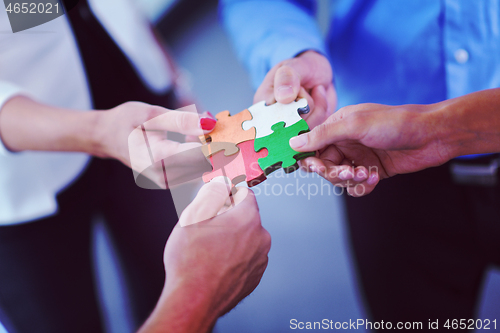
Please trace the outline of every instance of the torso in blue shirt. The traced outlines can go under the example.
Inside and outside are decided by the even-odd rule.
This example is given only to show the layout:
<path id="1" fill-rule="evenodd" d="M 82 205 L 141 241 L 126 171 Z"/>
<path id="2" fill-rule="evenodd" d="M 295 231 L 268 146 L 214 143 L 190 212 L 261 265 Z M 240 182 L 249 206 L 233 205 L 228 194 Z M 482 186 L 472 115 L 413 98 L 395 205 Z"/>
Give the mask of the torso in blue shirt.
<path id="1" fill-rule="evenodd" d="M 327 41 L 335 73 L 340 106 L 368 102 L 396 105 L 412 103 L 424 104 L 437 102 L 476 91 L 500 86 L 500 18 L 499 1 L 487 0 L 342 0 L 335 6 L 333 23 Z"/>

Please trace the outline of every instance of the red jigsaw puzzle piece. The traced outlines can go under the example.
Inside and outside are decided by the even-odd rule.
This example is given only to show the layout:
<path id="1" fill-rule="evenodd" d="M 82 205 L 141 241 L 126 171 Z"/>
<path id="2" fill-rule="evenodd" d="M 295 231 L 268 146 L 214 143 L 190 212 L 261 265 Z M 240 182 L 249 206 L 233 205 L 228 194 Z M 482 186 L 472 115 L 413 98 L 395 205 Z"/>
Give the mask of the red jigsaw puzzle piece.
<path id="1" fill-rule="evenodd" d="M 267 156 L 267 149 L 263 149 L 259 152 L 255 152 L 254 147 L 254 140 L 250 140 L 238 144 L 239 150 L 238 154 L 227 156 L 225 156 L 224 152 L 219 152 L 211 156 L 210 159 L 213 167 L 213 171 L 203 174 L 203 182 L 208 182 L 212 179 L 218 176 L 224 176 L 231 179 L 233 186 L 241 182 L 246 180 L 248 186 L 251 187 L 260 183 L 267 178 L 258 163 L 258 159 Z"/>
<path id="2" fill-rule="evenodd" d="M 245 172 L 246 172 L 245 164 L 243 159 L 243 155 L 240 151 L 236 154 L 228 156 L 225 156 L 224 152 L 218 152 L 210 157 L 210 160 L 213 167 L 213 171 L 205 173 L 202 177 L 203 181 L 206 183 L 218 176 L 224 176 L 229 178 L 232 182 L 233 186 L 245 180 L 246 178 Z"/>
<path id="3" fill-rule="evenodd" d="M 261 168 L 258 163 L 259 158 L 267 157 L 268 153 L 267 149 L 263 149 L 258 152 L 255 152 L 254 147 L 254 140 L 250 140 L 238 144 L 239 150 L 240 148 L 240 153 L 243 157 L 245 167 L 246 181 L 248 186 L 251 187 L 256 185 L 267 179 L 264 172 Z"/>

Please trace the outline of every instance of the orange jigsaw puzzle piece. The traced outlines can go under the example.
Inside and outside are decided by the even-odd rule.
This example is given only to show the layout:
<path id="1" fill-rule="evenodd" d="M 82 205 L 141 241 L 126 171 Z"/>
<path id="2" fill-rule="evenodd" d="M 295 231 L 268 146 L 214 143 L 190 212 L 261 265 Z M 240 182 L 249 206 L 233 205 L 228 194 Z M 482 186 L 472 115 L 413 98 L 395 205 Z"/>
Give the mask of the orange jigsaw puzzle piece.
<path id="1" fill-rule="evenodd" d="M 239 152 L 239 148 L 233 143 L 225 142 L 215 142 L 208 145 L 204 145 L 201 147 L 203 154 L 207 157 L 209 157 L 220 151 L 224 151 L 225 156 L 229 156 L 235 154 Z"/>
<path id="2" fill-rule="evenodd" d="M 229 111 L 224 111 L 216 114 L 217 122 L 213 131 L 206 135 L 200 136 L 200 139 L 203 144 L 210 144 L 210 142 L 228 142 L 236 144 L 255 139 L 256 132 L 254 127 L 248 130 L 243 130 L 242 125 L 243 121 L 251 120 L 252 116 L 248 109 L 246 109 L 232 116 L 230 115 Z"/>

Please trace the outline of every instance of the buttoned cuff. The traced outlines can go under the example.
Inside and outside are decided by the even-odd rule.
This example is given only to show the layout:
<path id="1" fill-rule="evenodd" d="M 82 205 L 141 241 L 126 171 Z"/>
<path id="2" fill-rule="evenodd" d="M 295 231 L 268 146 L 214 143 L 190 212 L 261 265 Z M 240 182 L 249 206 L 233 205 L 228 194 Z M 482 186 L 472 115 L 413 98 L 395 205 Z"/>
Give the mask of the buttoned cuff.
<path id="1" fill-rule="evenodd" d="M 5 103 L 13 97 L 19 95 L 23 93 L 23 90 L 19 87 L 15 85 L 8 82 L 0 81 L 0 113 Z M 0 136 L 0 155 L 5 155 L 14 154 L 6 148 Z"/>

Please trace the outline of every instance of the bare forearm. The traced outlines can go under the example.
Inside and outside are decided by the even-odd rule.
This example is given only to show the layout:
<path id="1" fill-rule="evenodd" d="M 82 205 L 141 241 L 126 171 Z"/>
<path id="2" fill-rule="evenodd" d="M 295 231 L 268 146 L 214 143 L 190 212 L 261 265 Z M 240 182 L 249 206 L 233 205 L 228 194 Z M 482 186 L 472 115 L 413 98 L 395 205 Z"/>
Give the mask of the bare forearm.
<path id="1" fill-rule="evenodd" d="M 463 155 L 500 152 L 500 88 L 476 92 L 436 104 L 438 108 L 436 112 L 432 115 L 436 130 L 435 136 L 449 152 L 451 157 L 455 157 Z"/>
<path id="2" fill-rule="evenodd" d="M 152 314 L 140 329 L 138 333 L 161 333 L 165 332 L 174 333 L 202 333 L 211 331 L 219 315 L 214 314 L 210 304 L 210 299 L 204 295 L 194 292 L 194 288 L 190 288 L 186 286 L 171 287 L 173 288 L 168 287 L 164 290 Z"/>
<path id="3" fill-rule="evenodd" d="M 97 121 L 97 112 L 82 112 L 43 105 L 23 96 L 17 96 L 8 101 L 0 112 L 0 135 L 7 148 L 13 151 L 35 150 L 48 151 L 72 151 L 93 154 L 97 151 L 95 136 L 95 128 Z"/>

